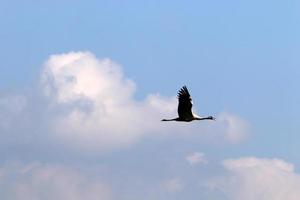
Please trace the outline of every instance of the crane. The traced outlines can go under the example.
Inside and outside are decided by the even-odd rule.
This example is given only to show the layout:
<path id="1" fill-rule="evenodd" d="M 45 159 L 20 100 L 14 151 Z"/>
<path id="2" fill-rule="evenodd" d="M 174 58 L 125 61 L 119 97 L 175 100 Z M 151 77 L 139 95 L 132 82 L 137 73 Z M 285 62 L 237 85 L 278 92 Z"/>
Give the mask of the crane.
<path id="1" fill-rule="evenodd" d="M 194 120 L 214 120 L 216 119 L 212 116 L 204 117 L 200 117 L 193 113 L 192 110 L 192 99 L 186 86 L 184 86 L 179 90 L 178 95 L 178 103 L 179 101 L 178 108 L 178 116 L 177 118 L 169 119 L 163 119 L 160 121 L 177 121 L 190 122 Z"/>

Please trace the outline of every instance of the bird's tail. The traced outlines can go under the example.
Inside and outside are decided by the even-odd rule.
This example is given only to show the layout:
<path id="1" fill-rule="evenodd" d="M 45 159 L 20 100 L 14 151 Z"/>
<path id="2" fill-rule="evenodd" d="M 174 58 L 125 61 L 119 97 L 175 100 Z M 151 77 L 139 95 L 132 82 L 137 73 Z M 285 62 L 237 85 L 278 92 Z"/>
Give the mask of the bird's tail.
<path id="1" fill-rule="evenodd" d="M 160 121 L 176 121 L 177 118 L 173 118 L 175 119 L 163 119 Z"/>

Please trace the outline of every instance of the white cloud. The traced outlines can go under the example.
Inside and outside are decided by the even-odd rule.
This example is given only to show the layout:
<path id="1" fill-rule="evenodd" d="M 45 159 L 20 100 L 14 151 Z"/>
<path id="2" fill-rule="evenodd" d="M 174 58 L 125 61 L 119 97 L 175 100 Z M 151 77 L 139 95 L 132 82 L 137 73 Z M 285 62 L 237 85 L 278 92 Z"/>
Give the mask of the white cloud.
<path id="1" fill-rule="evenodd" d="M 51 106 L 55 108 L 61 106 L 69 106 L 69 110 L 56 115 L 53 121 L 54 132 L 60 138 L 78 147 L 82 147 L 95 150 L 101 150 L 130 144 L 147 132 L 154 131 L 161 126 L 160 120 L 162 112 L 169 113 L 173 111 L 170 108 L 176 109 L 173 98 L 161 98 L 157 95 L 150 95 L 144 102 L 138 102 L 134 100 L 133 95 L 135 88 L 134 83 L 124 77 L 120 66 L 108 59 L 99 60 L 90 53 L 86 52 L 78 52 L 51 56 L 49 60 L 46 62 L 42 77 L 42 88 L 47 98 L 51 99 Z"/>
<path id="2" fill-rule="evenodd" d="M 45 67 L 42 76 L 42 81 L 45 93 L 47 96 L 51 96 L 56 103 L 67 103 L 85 98 L 96 101 L 101 100 L 102 106 L 112 106 L 121 104 L 130 101 L 135 88 L 134 84 L 131 80 L 125 79 L 120 66 L 108 59 L 98 59 L 92 54 L 88 52 L 71 52 L 71 53 L 56 55 L 52 55 L 49 60 L 45 63 Z"/>
<path id="3" fill-rule="evenodd" d="M 22 120 L 14 119 L 12 121 L 26 121 L 26 129 L 20 128 L 23 135 L 27 134 L 32 136 L 25 137 L 27 141 L 33 145 L 55 142 L 66 149 L 71 149 L 82 152 L 97 153 L 107 150 L 127 146 L 138 140 L 146 134 L 156 135 L 169 133 L 173 134 L 189 135 L 196 132 L 201 138 L 210 137 L 214 140 L 223 141 L 237 142 L 244 138 L 244 134 L 248 128 L 247 123 L 238 117 L 228 113 L 224 113 L 217 116 L 217 121 L 209 123 L 205 122 L 183 123 L 164 123 L 159 120 L 163 118 L 177 116 L 177 97 L 165 97 L 158 94 L 149 94 L 144 100 L 138 101 L 134 99 L 135 83 L 123 76 L 122 67 L 109 59 L 99 59 L 89 52 L 71 52 L 65 54 L 53 55 L 46 61 L 41 75 L 39 88 L 42 94 L 42 99 L 38 94 L 35 98 L 18 97 L 17 106 L 6 103 L 5 97 L 0 99 L 0 109 L 2 103 L 7 110 L 8 114 L 0 114 L 0 118 L 9 119 L 10 113 L 18 112 L 18 116 L 23 114 Z M 17 124 L 5 123 L 0 128 L 14 129 Z M 22 111 L 27 109 L 27 113 Z"/>
<path id="4" fill-rule="evenodd" d="M 246 200 L 260 199 L 261 200 L 283 200 L 281 199 L 290 200 L 296 200 L 300 198 L 300 174 L 295 173 L 293 165 L 282 160 L 278 159 L 261 159 L 252 157 L 233 160 L 225 160 L 223 164 L 228 173 L 225 177 L 215 180 L 210 183 L 210 186 L 215 189 L 222 192 L 228 199 L 237 200 L 241 199 Z"/>
<path id="5" fill-rule="evenodd" d="M 111 193 L 109 187 L 98 180 L 84 175 L 74 169 L 67 167 L 55 165 L 45 165 L 37 162 L 29 164 L 11 163 L 5 165 L 0 168 L 0 200 L 27 200 L 50 199 L 63 200 L 67 199 L 78 200 L 107 200 L 111 199 Z"/>
<path id="6" fill-rule="evenodd" d="M 186 157 L 187 162 L 191 165 L 204 164 L 206 164 L 208 162 L 204 153 L 200 152 L 195 152 L 187 156 Z"/>

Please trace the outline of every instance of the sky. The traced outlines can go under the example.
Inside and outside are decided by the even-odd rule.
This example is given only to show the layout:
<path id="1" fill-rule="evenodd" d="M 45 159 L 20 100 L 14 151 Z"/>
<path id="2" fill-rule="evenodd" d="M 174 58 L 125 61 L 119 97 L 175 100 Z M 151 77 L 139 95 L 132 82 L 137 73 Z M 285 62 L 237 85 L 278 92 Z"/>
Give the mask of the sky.
<path id="1" fill-rule="evenodd" d="M 300 37 L 300 3 L 295 0 L 282 1 L 270 0 L 188 1 L 92 1 L 74 1 L 2 0 L 0 4 L 0 163 L 0 198 L 6 200 L 48 199 L 103 200 L 171 199 L 232 200 L 274 199 L 296 200 L 300 198 L 300 160 L 299 151 L 300 141 L 299 108 L 300 96 L 298 90 L 300 71 L 299 67 Z M 161 118 L 171 118 L 177 115 L 177 92 L 183 85 L 187 86 L 193 98 L 193 111 L 202 116 L 214 115 L 217 121 L 198 121 L 189 123 L 161 122 Z"/>

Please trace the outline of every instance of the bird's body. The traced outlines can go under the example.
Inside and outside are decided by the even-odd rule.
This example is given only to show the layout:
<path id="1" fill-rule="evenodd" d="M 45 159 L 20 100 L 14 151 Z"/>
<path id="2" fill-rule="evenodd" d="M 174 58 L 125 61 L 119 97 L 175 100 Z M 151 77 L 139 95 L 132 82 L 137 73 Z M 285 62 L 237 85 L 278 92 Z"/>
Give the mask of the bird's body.
<path id="1" fill-rule="evenodd" d="M 195 120 L 215 120 L 215 118 L 211 116 L 207 117 L 200 117 L 196 115 L 192 112 L 192 99 L 186 86 L 184 86 L 179 90 L 178 95 L 178 102 L 179 100 L 178 109 L 178 116 L 177 118 L 169 119 L 164 119 L 161 121 L 176 121 L 189 122 Z"/>

